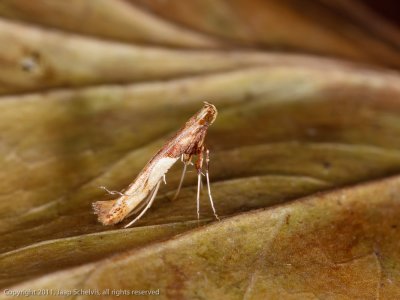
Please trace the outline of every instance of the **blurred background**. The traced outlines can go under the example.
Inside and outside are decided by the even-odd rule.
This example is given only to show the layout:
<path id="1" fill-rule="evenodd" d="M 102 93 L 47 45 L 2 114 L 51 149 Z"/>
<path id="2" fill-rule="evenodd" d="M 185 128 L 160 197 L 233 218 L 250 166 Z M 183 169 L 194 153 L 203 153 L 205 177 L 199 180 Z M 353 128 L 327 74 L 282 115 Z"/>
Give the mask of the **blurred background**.
<path id="1" fill-rule="evenodd" d="M 110 199 L 99 186 L 119 191 L 126 187 L 167 138 L 174 134 L 207 100 L 219 109 L 219 117 L 209 131 L 206 142 L 211 151 L 211 180 L 217 211 L 224 218 L 257 209 L 278 206 L 300 197 L 398 174 L 400 170 L 400 62 L 399 1 L 293 0 L 69 0 L 1 0 L 0 5 L 0 250 L 0 286 L 4 287 L 34 279 L 56 271 L 98 261 L 129 249 L 138 249 L 176 236 L 196 227 L 195 172 L 189 173 L 179 200 L 171 203 L 170 198 L 178 184 L 182 167 L 179 163 L 171 170 L 154 206 L 134 228 L 122 231 L 121 226 L 101 226 L 91 210 L 91 202 Z M 358 226 L 340 236 L 350 239 L 358 235 L 357 249 L 340 257 L 345 262 L 347 254 L 373 248 L 371 240 L 363 244 L 363 237 L 374 239 L 374 233 L 364 234 L 371 217 L 376 225 L 395 220 L 400 208 L 394 205 L 379 216 L 377 207 L 368 206 L 374 213 L 367 212 Z M 202 224 L 215 222 L 204 193 L 202 205 Z M 85 269 L 67 276 L 73 288 L 92 268 L 86 265 Z M 349 297 L 363 295 L 368 298 L 370 290 L 359 285 Z M 319 220 L 345 225 L 348 219 L 331 220 L 324 211 Z M 332 240 L 332 253 L 342 253 Z M 373 272 L 367 267 L 358 275 Z M 50 286 L 61 280 L 56 275 Z M 175 292 L 183 287 L 170 287 Z M 331 216 L 344 215 L 335 211 Z M 352 276 L 348 281 L 357 284 Z"/>

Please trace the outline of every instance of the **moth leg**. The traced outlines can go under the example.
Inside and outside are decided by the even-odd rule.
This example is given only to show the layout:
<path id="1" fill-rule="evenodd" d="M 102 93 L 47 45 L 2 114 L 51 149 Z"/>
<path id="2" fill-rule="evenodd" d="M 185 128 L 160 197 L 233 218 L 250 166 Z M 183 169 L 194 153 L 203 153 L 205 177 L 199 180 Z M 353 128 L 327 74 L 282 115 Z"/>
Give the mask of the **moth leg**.
<path id="1" fill-rule="evenodd" d="M 200 178 L 200 193 L 203 193 L 203 188 L 204 186 L 203 179 L 202 175 L 203 176 L 205 176 L 203 172 L 199 172 L 201 173 L 202 177 L 201 175 Z"/>
<path id="2" fill-rule="evenodd" d="M 195 167 L 196 167 L 198 175 L 197 194 L 196 200 L 197 208 L 197 219 L 199 222 L 200 216 L 200 199 L 201 181 L 202 171 L 203 159 L 203 155 L 204 147 L 201 147 L 198 154 L 198 159 L 197 159 Z"/>
<path id="3" fill-rule="evenodd" d="M 132 215 L 137 213 L 143 209 L 149 202 L 152 196 L 152 193 L 150 193 L 150 195 L 139 205 L 130 212 L 126 217 L 126 218 Z"/>
<path id="4" fill-rule="evenodd" d="M 102 186 L 98 187 L 106 191 L 108 194 L 113 195 L 128 196 L 130 195 L 117 191 L 113 191 L 109 190 L 104 186 Z"/>
<path id="5" fill-rule="evenodd" d="M 182 154 L 181 159 L 181 160 L 184 164 L 184 166 L 181 177 L 179 185 L 172 199 L 172 200 L 176 200 L 178 197 L 181 190 L 182 185 L 184 180 L 187 169 L 187 167 L 191 162 L 191 156 L 184 154 Z"/>
<path id="6" fill-rule="evenodd" d="M 209 151 L 207 148 L 206 153 L 206 178 L 208 190 L 208 193 L 210 202 L 214 215 L 216 218 L 216 219 L 220 221 L 220 219 L 217 214 L 214 205 L 211 193 L 210 183 L 209 176 L 209 162 L 210 160 L 209 155 Z"/>
<path id="7" fill-rule="evenodd" d="M 125 228 L 129 227 L 142 217 L 151 206 L 154 201 L 155 198 L 157 194 L 159 187 L 161 183 L 161 179 L 157 184 L 153 190 L 151 194 L 150 199 L 147 204 L 146 206 L 136 218 L 126 225 L 123 227 Z"/>
<path id="8" fill-rule="evenodd" d="M 178 197 L 183 183 L 184 179 L 187 169 L 187 165 L 185 162 L 184 165 L 182 173 L 178 187 L 172 199 L 172 200 L 176 200 Z"/>
<path id="9" fill-rule="evenodd" d="M 182 154 L 181 157 L 181 161 L 186 164 L 189 165 L 194 165 L 192 161 L 191 162 L 192 158 L 192 155 L 190 154 Z"/>

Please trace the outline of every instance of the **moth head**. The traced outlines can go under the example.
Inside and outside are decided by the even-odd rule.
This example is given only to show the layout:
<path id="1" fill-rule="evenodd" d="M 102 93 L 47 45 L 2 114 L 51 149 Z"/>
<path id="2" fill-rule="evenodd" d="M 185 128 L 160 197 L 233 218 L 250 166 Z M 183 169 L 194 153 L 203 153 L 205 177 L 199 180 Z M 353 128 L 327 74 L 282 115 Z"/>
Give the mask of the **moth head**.
<path id="1" fill-rule="evenodd" d="M 199 112 L 196 119 L 200 125 L 210 125 L 214 122 L 216 118 L 218 113 L 216 108 L 213 104 L 206 102 L 204 102 L 204 106 L 203 107 Z"/>

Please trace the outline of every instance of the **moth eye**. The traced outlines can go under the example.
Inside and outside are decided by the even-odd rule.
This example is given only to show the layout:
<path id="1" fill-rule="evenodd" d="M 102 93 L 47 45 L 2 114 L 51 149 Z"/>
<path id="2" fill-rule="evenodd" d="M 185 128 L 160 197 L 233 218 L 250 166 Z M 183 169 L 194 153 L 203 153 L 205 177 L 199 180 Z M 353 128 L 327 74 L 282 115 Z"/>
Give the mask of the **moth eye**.
<path id="1" fill-rule="evenodd" d="M 199 122 L 200 125 L 204 125 L 205 124 L 205 120 L 203 119 L 202 118 Z"/>
<path id="2" fill-rule="evenodd" d="M 208 113 L 204 118 L 203 120 L 202 118 L 203 123 L 201 124 L 208 123 L 212 123 L 214 119 L 214 116 L 210 113 Z"/>

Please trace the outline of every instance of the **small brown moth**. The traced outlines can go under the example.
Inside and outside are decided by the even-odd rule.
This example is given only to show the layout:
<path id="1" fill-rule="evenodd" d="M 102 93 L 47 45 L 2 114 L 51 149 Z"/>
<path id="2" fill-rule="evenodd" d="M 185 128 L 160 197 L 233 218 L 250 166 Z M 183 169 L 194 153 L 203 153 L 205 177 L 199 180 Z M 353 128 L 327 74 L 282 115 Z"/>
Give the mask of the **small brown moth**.
<path id="1" fill-rule="evenodd" d="M 174 197 L 176 199 L 180 191 L 186 171 L 187 165 L 191 164 L 192 155 L 197 155 L 197 160 L 195 166 L 198 173 L 197 196 L 197 218 L 199 219 L 200 192 L 204 153 L 206 166 L 205 171 L 209 198 L 215 217 L 219 220 L 218 216 L 216 212 L 211 194 L 209 178 L 209 151 L 204 144 L 204 140 L 209 126 L 215 121 L 217 114 L 217 110 L 215 106 L 209 103 L 205 102 L 203 108 L 190 118 L 182 128 L 169 140 L 165 144 L 149 161 L 124 193 L 106 190 L 111 194 L 117 194 L 121 196 L 115 200 L 103 201 L 98 201 L 93 204 L 94 213 L 98 215 L 98 220 L 104 225 L 109 225 L 118 223 L 127 217 L 132 214 L 139 213 L 135 219 L 125 226 L 125 228 L 130 226 L 142 217 L 152 204 L 157 194 L 161 181 L 165 179 L 165 175 L 175 162 L 180 158 L 184 164 L 184 167 L 179 185 Z"/>

